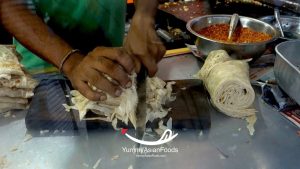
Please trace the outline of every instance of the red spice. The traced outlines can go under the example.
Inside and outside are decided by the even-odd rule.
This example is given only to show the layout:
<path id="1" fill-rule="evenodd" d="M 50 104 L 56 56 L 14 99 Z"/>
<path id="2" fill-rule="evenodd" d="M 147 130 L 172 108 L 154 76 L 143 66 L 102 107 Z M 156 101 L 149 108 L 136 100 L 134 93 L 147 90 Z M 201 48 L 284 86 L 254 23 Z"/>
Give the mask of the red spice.
<path id="1" fill-rule="evenodd" d="M 228 37 L 229 25 L 227 24 L 216 24 L 204 28 L 197 32 L 198 33 L 201 35 L 213 40 L 224 41 L 224 42 L 243 43 L 250 43 L 261 42 L 269 40 L 273 37 L 272 36 L 262 32 L 257 32 L 249 28 L 239 27 L 236 28 L 235 32 L 234 32 L 230 41 L 228 41 Z"/>

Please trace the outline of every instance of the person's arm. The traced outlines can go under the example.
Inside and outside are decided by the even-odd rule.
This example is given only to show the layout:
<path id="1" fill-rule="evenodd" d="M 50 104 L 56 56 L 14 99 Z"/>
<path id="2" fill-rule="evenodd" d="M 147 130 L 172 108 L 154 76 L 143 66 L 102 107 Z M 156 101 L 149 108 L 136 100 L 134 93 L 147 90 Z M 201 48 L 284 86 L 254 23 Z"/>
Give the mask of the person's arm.
<path id="1" fill-rule="evenodd" d="M 138 59 L 138 61 L 135 60 L 137 65 L 137 71 L 139 71 L 140 67 L 139 63 L 143 63 L 148 70 L 150 76 L 152 76 L 156 73 L 157 69 L 157 62 L 161 60 L 161 59 L 165 53 L 165 48 L 163 44 L 157 35 L 155 29 L 155 16 L 157 9 L 158 4 L 158 0 L 135 0 L 136 11 L 133 17 L 128 35 L 124 44 L 126 51 L 131 55 Z"/>
<path id="2" fill-rule="evenodd" d="M 135 0 L 136 12 L 137 13 L 139 13 L 153 18 L 154 19 L 157 9 L 159 0 L 158 2 L 158 0 Z"/>
<path id="3" fill-rule="evenodd" d="M 129 56 L 120 48 L 110 48 L 98 47 L 85 56 L 79 53 L 75 53 L 70 56 L 63 65 L 62 69 L 63 71 L 71 81 L 74 88 L 79 90 L 83 95 L 92 100 L 106 99 L 106 95 L 103 93 L 93 91 L 89 85 L 92 85 L 108 93 L 113 96 L 119 96 L 121 92 L 120 86 L 125 87 L 130 86 L 130 80 L 128 74 L 132 72 L 133 68 L 133 62 L 130 56 Z M 56 66 L 59 67 L 63 59 L 68 52 L 72 50 L 72 47 L 66 43 L 63 39 L 58 36 L 36 15 L 26 8 L 22 0 L 0 0 L 0 19 L 5 28 L 23 45 L 34 53 Z M 118 84 L 113 83 L 107 80 L 107 78 L 102 74 L 106 74 L 113 78 Z"/>
<path id="4" fill-rule="evenodd" d="M 69 45 L 51 31 L 43 22 L 41 18 L 34 14 L 26 8 L 22 0 L 1 0 L 0 17 L 2 23 L 7 30 L 23 45 L 37 55 L 42 58 L 49 62 L 58 67 L 62 58 L 67 53 L 73 48 Z M 80 61 L 83 58 L 80 56 L 76 56 L 68 61 L 74 60 L 74 62 Z M 64 70 L 71 69 L 71 64 L 67 64 L 64 66 Z"/>

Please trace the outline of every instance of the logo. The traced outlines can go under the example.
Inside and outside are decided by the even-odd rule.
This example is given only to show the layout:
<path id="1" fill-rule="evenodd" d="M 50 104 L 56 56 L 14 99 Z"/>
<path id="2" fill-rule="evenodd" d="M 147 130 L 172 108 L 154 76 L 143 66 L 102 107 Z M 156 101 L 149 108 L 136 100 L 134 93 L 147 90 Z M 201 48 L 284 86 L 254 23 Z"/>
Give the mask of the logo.
<path id="1" fill-rule="evenodd" d="M 122 128 L 121 133 L 131 140 L 137 143 L 144 145 L 149 145 L 151 146 L 164 144 L 173 140 L 178 134 L 179 133 L 177 133 L 173 135 L 171 130 L 169 129 L 165 130 L 160 139 L 156 141 L 148 141 L 140 140 L 131 136 L 128 134 L 127 133 L 128 129 L 126 129 Z"/>

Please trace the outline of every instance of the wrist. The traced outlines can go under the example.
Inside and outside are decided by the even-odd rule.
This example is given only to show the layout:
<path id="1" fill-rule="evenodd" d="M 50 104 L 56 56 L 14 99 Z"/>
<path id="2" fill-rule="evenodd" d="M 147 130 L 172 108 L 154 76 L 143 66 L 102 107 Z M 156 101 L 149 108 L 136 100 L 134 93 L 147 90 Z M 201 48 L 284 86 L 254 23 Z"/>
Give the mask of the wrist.
<path id="1" fill-rule="evenodd" d="M 154 17 L 153 17 L 150 15 L 148 15 L 144 13 L 136 12 L 134 15 L 132 20 L 132 24 L 136 24 L 143 25 L 143 27 L 149 27 L 149 26 L 154 28 L 155 24 L 155 20 Z"/>
<path id="2" fill-rule="evenodd" d="M 72 53 L 69 57 L 64 63 L 61 70 L 62 70 L 63 73 L 67 76 L 69 76 L 76 66 L 82 61 L 84 57 L 85 56 L 78 52 L 74 52 L 76 53 Z"/>
<path id="3" fill-rule="evenodd" d="M 136 6 L 136 10 L 135 14 L 137 14 L 141 15 L 145 17 L 150 17 L 154 19 L 157 9 L 158 5 L 158 0 L 138 0 Z"/>

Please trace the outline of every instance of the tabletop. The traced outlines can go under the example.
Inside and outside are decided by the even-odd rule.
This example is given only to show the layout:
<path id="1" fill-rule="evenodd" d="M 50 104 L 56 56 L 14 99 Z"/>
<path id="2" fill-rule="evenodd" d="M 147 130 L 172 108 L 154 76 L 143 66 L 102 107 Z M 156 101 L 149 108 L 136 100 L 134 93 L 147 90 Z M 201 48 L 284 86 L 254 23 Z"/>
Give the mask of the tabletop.
<path id="1" fill-rule="evenodd" d="M 174 130 L 178 135 L 172 142 L 154 147 L 147 147 L 143 150 L 150 150 L 156 148 L 160 148 L 170 150 L 169 152 L 150 153 L 149 156 L 140 156 L 130 150 L 135 149 L 135 143 L 130 140 L 119 131 L 98 129 L 90 131 L 83 127 L 76 131 L 71 130 L 41 131 L 37 135 L 31 136 L 26 129 L 25 121 L 26 111 L 13 112 L 9 117 L 0 117 L 0 131 L 1 135 L 0 158 L 0 169 L 82 169 L 86 168 L 97 169 L 148 169 L 159 168 L 172 169 L 176 168 L 181 169 L 214 169 L 218 168 L 231 169 L 294 169 L 299 168 L 300 162 L 300 136 L 296 134 L 299 129 L 286 120 L 281 114 L 263 102 L 260 98 L 260 91 L 256 89 L 256 97 L 254 105 L 257 111 L 257 121 L 255 125 L 255 133 L 251 137 L 246 127 L 246 121 L 241 119 L 231 118 L 213 109 L 209 112 L 211 119 L 211 128 L 203 130 L 190 129 Z M 200 69 L 202 63 L 191 55 L 182 55 L 163 59 L 159 64 L 158 76 L 165 80 L 192 79 L 194 74 Z M 148 134 L 145 139 L 154 139 L 152 135 Z M 133 134 L 134 130 L 129 130 L 128 133 Z"/>

